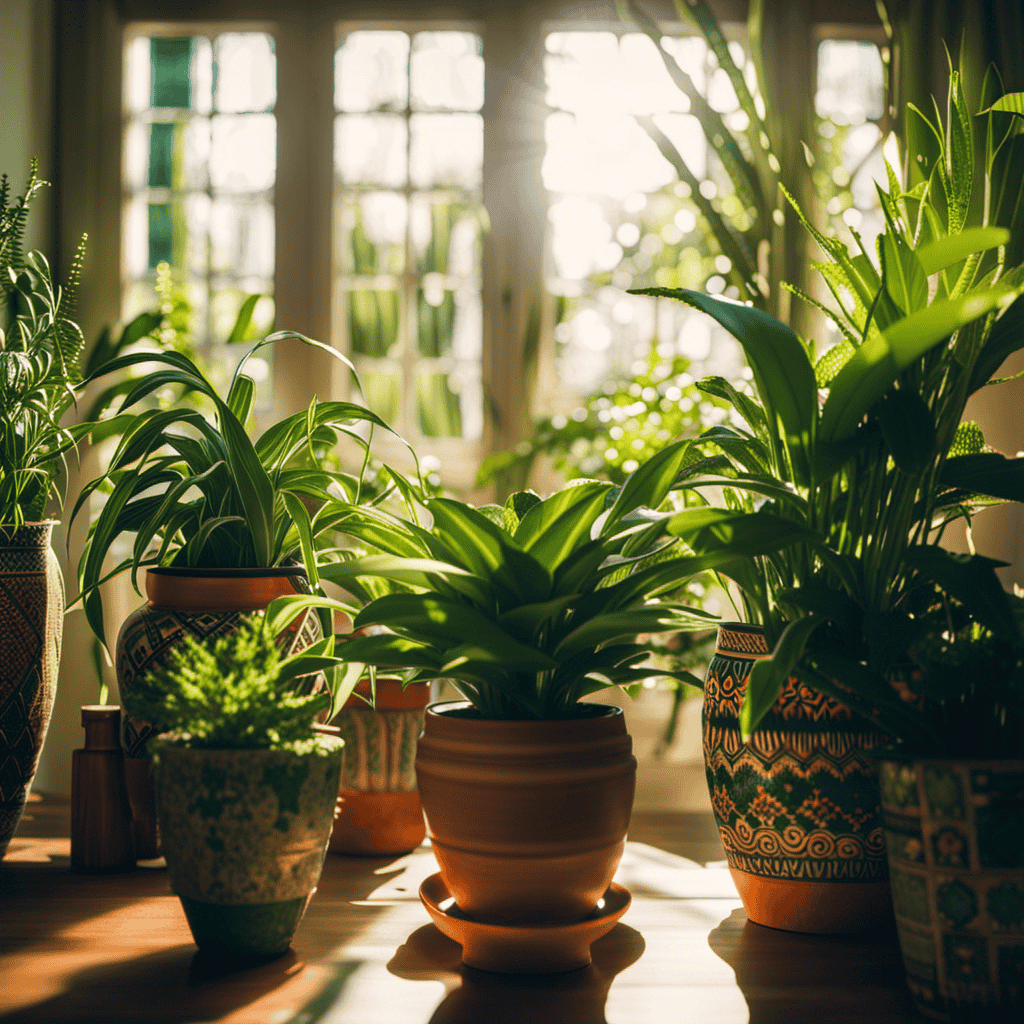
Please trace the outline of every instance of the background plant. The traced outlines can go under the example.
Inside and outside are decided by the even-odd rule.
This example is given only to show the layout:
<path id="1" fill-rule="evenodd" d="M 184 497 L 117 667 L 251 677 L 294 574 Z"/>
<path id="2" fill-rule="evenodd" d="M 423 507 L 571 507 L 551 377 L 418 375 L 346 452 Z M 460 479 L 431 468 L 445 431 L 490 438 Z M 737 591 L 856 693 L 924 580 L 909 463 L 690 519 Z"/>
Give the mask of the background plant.
<path id="1" fill-rule="evenodd" d="M 212 635 L 201 640 L 186 634 L 181 645 L 170 651 L 166 662 L 151 669 L 124 697 L 127 713 L 154 725 L 157 733 L 174 733 L 175 740 L 196 749 L 288 749 L 301 752 L 316 745 L 311 728 L 318 714 L 331 704 L 330 693 L 304 693 L 296 687 L 296 679 L 309 671 L 309 658 L 283 658 L 261 614 L 241 616 L 237 629 L 227 633 Z"/>
<path id="2" fill-rule="evenodd" d="M 65 287 L 55 286 L 46 256 L 39 252 L 24 253 L 22 247 L 27 218 L 33 197 L 46 183 L 38 179 L 37 164 L 33 159 L 24 195 L 11 202 L 8 176 L 0 178 L 0 424 L 0 523 L 18 525 L 43 518 L 48 500 L 57 493 L 55 486 L 65 455 L 74 445 L 75 433 L 60 424 L 75 399 L 73 386 L 80 377 L 79 361 L 85 344 L 80 329 L 73 320 L 74 296 L 84 260 L 84 237 L 72 259 Z"/>
<path id="3" fill-rule="evenodd" d="M 946 523 L 995 501 L 1024 499 L 1024 461 L 986 451 L 977 424 L 960 423 L 968 397 L 989 382 L 1007 355 L 1024 345 L 1022 292 L 1024 273 L 1012 243 L 1024 227 L 1024 210 L 1017 201 L 1024 175 L 1016 162 L 1006 167 L 1004 146 L 1023 126 L 1003 111 L 1021 105 L 1017 96 L 1001 97 L 996 73 L 988 75 L 981 102 L 987 141 L 984 156 L 975 167 L 972 123 L 958 74 L 952 68 L 948 123 L 923 121 L 931 134 L 925 152 L 909 151 L 908 163 L 919 168 L 923 180 L 906 192 L 891 168 L 888 190 L 879 188 L 887 225 L 877 244 L 877 264 L 864 246 L 856 253 L 805 223 L 829 259 L 817 265 L 836 301 L 828 310 L 845 339 L 818 359 L 791 330 L 758 310 L 725 303 L 690 292 L 669 293 L 711 314 L 742 343 L 753 371 L 758 401 L 736 392 L 729 398 L 748 426 L 712 428 L 700 440 L 711 452 L 713 472 L 681 481 L 688 488 L 724 488 L 721 507 L 681 512 L 670 529 L 704 552 L 726 550 L 760 521 L 793 531 L 788 547 L 758 561 L 741 560 L 725 569 L 741 586 L 749 617 L 764 624 L 775 653 L 752 672 L 743 714 L 744 732 L 752 730 L 794 668 L 820 689 L 877 720 L 895 737 L 929 728 L 895 697 L 888 680 L 905 651 L 910 597 L 923 580 L 913 559 L 940 539 Z M 973 187 L 986 195 L 982 226 L 970 226 L 967 217 Z M 828 389 L 819 408 L 818 389 Z"/>

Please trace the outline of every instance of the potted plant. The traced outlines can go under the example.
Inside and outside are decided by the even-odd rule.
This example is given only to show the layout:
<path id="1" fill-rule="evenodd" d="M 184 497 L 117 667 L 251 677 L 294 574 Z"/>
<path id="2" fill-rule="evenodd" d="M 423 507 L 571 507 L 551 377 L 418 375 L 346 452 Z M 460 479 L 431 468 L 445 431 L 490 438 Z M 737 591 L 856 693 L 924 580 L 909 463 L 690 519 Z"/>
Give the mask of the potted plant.
<path id="1" fill-rule="evenodd" d="M 899 680 L 919 727 L 903 731 L 898 742 L 877 752 L 883 821 L 896 919 L 909 987 L 920 1010 L 939 1019 L 1019 1019 L 1024 1003 L 1022 972 L 1024 944 L 1024 599 L 1004 592 L 989 559 L 924 549 L 916 554 L 919 572 L 939 586 L 923 586 L 915 598 L 915 627 L 908 637 L 908 667 Z"/>
<path id="2" fill-rule="evenodd" d="M 162 735 L 152 741 L 158 816 L 172 887 L 180 898 L 195 941 L 202 951 L 253 957 L 272 957 L 285 952 L 320 877 L 334 814 L 344 746 L 338 737 L 314 733 L 314 719 L 331 701 L 330 693 L 305 693 L 295 680 L 330 661 L 305 654 L 283 659 L 267 615 L 244 615 L 233 631 L 200 639 L 188 634 L 163 663 L 154 663 L 125 695 L 126 708 L 136 717 L 153 723 Z"/>
<path id="3" fill-rule="evenodd" d="M 148 603 L 125 620 L 118 637 L 115 661 L 122 695 L 188 635 L 201 637 L 234 629 L 242 614 L 264 608 L 276 597 L 318 587 L 314 549 L 346 502 L 361 499 L 361 478 L 320 467 L 317 455 L 343 434 L 355 439 L 368 455 L 369 442 L 351 428 L 358 423 L 390 429 L 372 413 L 355 403 L 312 400 L 307 411 L 287 416 L 267 428 L 254 443 L 245 431 L 254 409 L 255 383 L 241 371 L 250 357 L 264 347 L 291 338 L 323 349 L 328 346 L 286 330 L 272 335 L 252 347 L 236 368 L 226 397 L 222 398 L 193 361 L 177 351 L 134 351 L 105 363 L 103 375 L 152 364 L 159 368 L 138 379 L 123 398 L 118 413 L 95 428 L 108 433 L 115 422 L 120 438 L 105 473 L 83 486 L 72 516 L 79 515 L 95 492 L 106 493 L 106 500 L 89 530 L 79 565 L 80 600 L 95 634 L 105 642 L 101 585 L 129 569 L 136 588 L 139 569 L 145 568 Z M 150 797 L 145 742 L 153 730 L 147 722 L 126 715 L 121 728 L 131 795 L 143 816 Z M 324 640 L 319 612 L 306 608 L 285 626 L 277 640 L 286 652 L 296 652 Z M 177 385 L 212 404 L 212 417 L 193 407 L 131 409 L 156 390 Z M 111 547 L 125 533 L 133 535 L 132 552 L 111 570 L 106 563 Z M 154 833 L 140 848 L 140 855 L 157 856 L 158 840 Z"/>
<path id="4" fill-rule="evenodd" d="M 682 511 L 668 528 L 700 553 L 737 553 L 721 571 L 739 584 L 749 624 L 726 625 L 706 686 L 705 741 L 709 785 L 733 874 L 752 920 L 807 931 L 855 930 L 886 912 L 880 822 L 865 747 L 909 728 L 924 729 L 891 684 L 910 628 L 909 597 L 922 582 L 914 553 L 940 540 L 946 524 L 987 504 L 1024 497 L 1024 461 L 986 450 L 977 423 L 961 422 L 967 399 L 991 380 L 1006 356 L 1021 347 L 1024 210 L 1010 200 L 1020 185 L 1020 119 L 1007 112 L 1020 107 L 1020 95 L 1002 96 L 994 71 L 986 77 L 982 101 L 987 149 L 975 167 L 973 128 L 959 76 L 951 71 L 949 125 L 933 124 L 911 108 L 917 130 L 906 160 L 906 189 L 891 167 L 888 189 L 878 189 L 886 222 L 877 246 L 877 265 L 866 249 L 852 254 L 841 240 L 809 228 L 829 259 L 817 265 L 836 302 L 828 311 L 844 338 L 818 358 L 792 330 L 759 310 L 685 291 L 647 290 L 680 299 L 711 315 L 742 344 L 753 372 L 754 396 L 714 378 L 699 386 L 729 406 L 733 422 L 712 427 L 695 443 L 708 457 L 679 485 L 724 498 L 714 507 Z M 741 539 L 769 524 L 790 529 L 789 546 L 763 558 L 739 557 Z M 972 227 L 967 219 L 972 192 L 984 193 L 984 223 Z"/>
<path id="5" fill-rule="evenodd" d="M 74 387 L 84 346 L 81 330 L 70 317 L 84 254 L 84 239 L 73 258 L 65 288 L 55 286 L 47 259 L 39 252 L 22 253 L 22 239 L 32 198 L 45 183 L 37 178 L 37 164 L 33 161 L 24 195 L 11 202 L 8 176 L 0 178 L 0 639 L 4 652 L 0 691 L 0 858 L 4 854 L 23 812 L 53 708 L 61 646 L 64 597 L 62 577 L 50 544 L 55 521 L 45 518 L 52 497 L 60 498 L 57 482 L 76 434 L 60 424 L 74 400 Z"/>
<path id="6" fill-rule="evenodd" d="M 524 941 L 517 952 L 466 960 L 491 969 L 563 970 L 589 962 L 589 953 L 551 959 L 541 968 L 529 953 L 531 930 L 578 927 L 605 894 L 622 852 L 632 801 L 636 765 L 620 709 L 582 700 L 609 686 L 635 687 L 664 671 L 648 663 L 650 648 L 636 642 L 637 634 L 707 627 L 709 614 L 660 599 L 693 573 L 717 564 L 716 558 L 687 555 L 664 533 L 672 512 L 658 512 L 687 455 L 685 441 L 664 448 L 617 487 L 603 481 L 577 481 L 544 500 L 532 492 L 517 492 L 502 506 L 475 507 L 439 496 L 423 501 L 431 525 L 353 510 L 339 529 L 385 552 L 329 567 L 336 583 L 353 576 L 379 576 L 415 588 L 409 593 L 384 595 L 369 603 L 355 618 L 356 628 L 380 624 L 390 631 L 338 642 L 336 655 L 385 669 L 411 669 L 408 681 L 448 678 L 465 699 L 429 706 L 415 764 L 429 833 L 441 870 L 440 882 L 458 905 L 445 926 L 495 929 L 494 940 Z M 423 895 L 429 906 L 436 904 L 436 885 Z"/>

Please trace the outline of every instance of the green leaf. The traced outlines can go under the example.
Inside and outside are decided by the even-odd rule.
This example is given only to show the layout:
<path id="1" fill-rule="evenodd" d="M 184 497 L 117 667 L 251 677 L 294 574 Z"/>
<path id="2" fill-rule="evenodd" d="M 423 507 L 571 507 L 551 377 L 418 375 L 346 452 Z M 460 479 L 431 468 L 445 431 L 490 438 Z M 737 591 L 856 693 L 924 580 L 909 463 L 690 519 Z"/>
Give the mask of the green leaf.
<path id="1" fill-rule="evenodd" d="M 752 432 L 761 439 L 767 441 L 768 437 L 767 421 L 764 411 L 755 399 L 741 392 L 727 380 L 719 376 L 710 376 L 697 381 L 695 385 L 700 391 L 729 402 L 749 426 Z"/>
<path id="2" fill-rule="evenodd" d="M 947 459 L 941 471 L 939 481 L 941 485 L 1012 501 L 1024 502 L 1024 457 L 1009 458 L 996 452 L 980 452 L 976 454 L 961 455 Z"/>
<path id="3" fill-rule="evenodd" d="M 491 604 L 487 583 L 460 566 L 436 560 L 405 556 L 399 557 L 388 555 L 370 555 L 360 558 L 324 564 L 319 567 L 319 573 L 322 578 L 343 587 L 359 576 L 377 576 L 397 583 L 429 589 L 435 589 L 438 577 L 482 606 Z"/>
<path id="4" fill-rule="evenodd" d="M 844 338 L 830 348 L 820 357 L 815 365 L 815 376 L 819 387 L 824 388 L 829 387 L 842 368 L 849 360 L 856 350 L 854 345 L 848 340 Z"/>
<path id="5" fill-rule="evenodd" d="M 816 615 L 809 615 L 787 625 L 770 657 L 755 662 L 749 674 L 740 719 L 741 732 L 744 742 L 748 741 L 759 723 L 777 699 L 786 680 L 793 673 L 811 635 L 822 620 Z"/>
<path id="6" fill-rule="evenodd" d="M 874 409 L 890 452 L 897 467 L 908 473 L 919 473 L 926 469 L 934 459 L 937 436 L 933 414 L 916 390 L 901 388 L 888 391 Z"/>
<path id="7" fill-rule="evenodd" d="M 259 294 L 251 294 L 245 300 L 240 309 L 234 325 L 226 340 L 226 344 L 234 344 L 245 340 L 251 323 L 254 310 L 259 301 L 263 296 Z"/>
<path id="8" fill-rule="evenodd" d="M 241 424 L 246 424 L 251 416 L 255 398 L 255 382 L 251 377 L 244 375 L 239 375 L 233 382 L 227 398 L 227 404 Z"/>
<path id="9" fill-rule="evenodd" d="M 591 481 L 582 484 L 565 487 L 541 502 L 535 503 L 521 519 L 513 539 L 551 571 L 555 571 L 580 542 L 589 538 L 591 527 L 604 507 L 606 497 L 611 489 L 611 484 L 597 481 Z"/>
<path id="10" fill-rule="evenodd" d="M 950 92 L 948 171 L 951 188 L 949 199 L 949 230 L 951 234 L 960 231 L 964 225 L 970 204 L 974 170 L 973 131 L 971 117 L 967 107 L 959 72 L 951 68 L 949 92 Z"/>
<path id="11" fill-rule="evenodd" d="M 303 563 L 306 569 L 310 586 L 317 589 L 321 583 L 317 569 L 316 556 L 309 513 L 305 505 L 297 495 L 291 492 L 284 492 L 282 497 L 287 510 L 298 533 Z"/>
<path id="12" fill-rule="evenodd" d="M 589 650 L 621 638 L 633 636 L 640 633 L 657 633 L 671 631 L 703 630 L 708 628 L 708 617 L 689 614 L 689 610 L 667 605 L 657 605 L 648 607 L 620 610 L 596 616 L 581 624 L 564 638 L 555 649 L 554 656 L 558 661 L 563 661 Z"/>
<path id="13" fill-rule="evenodd" d="M 662 449 L 631 473 L 623 484 L 601 529 L 601 535 L 606 536 L 617 528 L 625 516 L 642 507 L 657 509 L 671 490 L 687 458 L 687 452 L 691 442 L 687 439 L 673 443 Z"/>
<path id="14" fill-rule="evenodd" d="M 957 263 L 973 254 L 991 249 L 1006 244 L 1009 239 L 1009 233 L 1005 228 L 995 227 L 974 227 L 952 234 L 920 246 L 916 251 L 917 257 L 926 275 L 930 276 L 945 268 Z"/>
<path id="15" fill-rule="evenodd" d="M 906 315 L 912 313 L 925 306 L 928 300 L 928 287 L 927 276 L 915 252 L 900 238 L 889 230 L 881 236 L 880 252 L 882 256 L 887 291 L 901 311 Z"/>
<path id="16" fill-rule="evenodd" d="M 1019 296 L 1016 300 L 1000 313 L 995 320 L 972 369 L 968 393 L 973 393 L 990 382 L 1005 360 L 1013 353 L 1024 347 L 1024 296 Z"/>
<path id="17" fill-rule="evenodd" d="M 799 523 L 764 510 L 745 512 L 712 508 L 684 509 L 671 519 L 668 529 L 670 534 L 683 538 L 697 554 L 726 551 L 736 558 L 747 558 L 771 553 L 798 542 L 820 542 L 821 538 L 816 532 Z"/>
<path id="18" fill-rule="evenodd" d="M 992 112 L 1001 112 L 1015 115 L 1024 118 L 1024 92 L 1017 92 L 1004 95 L 985 109 L 978 113 L 984 114 Z"/>
<path id="19" fill-rule="evenodd" d="M 1012 294 L 1011 290 L 994 288 L 953 299 L 938 299 L 928 307 L 895 323 L 882 335 L 866 340 L 839 373 L 833 382 L 821 416 L 819 439 L 826 444 L 850 438 L 866 414 L 891 386 L 899 374 L 935 345 L 964 325 L 991 311 Z"/>

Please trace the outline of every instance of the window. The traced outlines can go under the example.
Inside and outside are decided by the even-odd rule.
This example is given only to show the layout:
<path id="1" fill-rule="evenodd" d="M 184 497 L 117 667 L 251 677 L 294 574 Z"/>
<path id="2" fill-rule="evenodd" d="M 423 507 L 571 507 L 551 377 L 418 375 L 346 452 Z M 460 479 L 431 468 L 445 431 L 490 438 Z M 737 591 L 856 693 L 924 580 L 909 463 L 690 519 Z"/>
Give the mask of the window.
<path id="1" fill-rule="evenodd" d="M 140 35 L 128 38 L 124 54 L 124 200 L 122 266 L 122 316 L 127 319 L 153 306 L 155 277 L 161 264 L 169 265 L 192 332 L 216 377 L 220 368 L 219 347 L 229 335 L 246 295 L 259 294 L 250 334 L 265 333 L 273 322 L 276 150 L 276 63 L 273 37 L 263 32 L 225 32 L 214 35 L 193 34 L 177 36 Z M 249 370 L 267 372 L 267 363 L 255 359 Z"/>

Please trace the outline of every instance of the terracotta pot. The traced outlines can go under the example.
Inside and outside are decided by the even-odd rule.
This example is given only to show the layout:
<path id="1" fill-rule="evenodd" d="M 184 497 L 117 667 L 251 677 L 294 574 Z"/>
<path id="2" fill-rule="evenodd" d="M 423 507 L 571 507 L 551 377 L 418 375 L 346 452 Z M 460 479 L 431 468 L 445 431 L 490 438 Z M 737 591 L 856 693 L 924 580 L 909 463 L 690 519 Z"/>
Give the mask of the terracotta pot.
<path id="1" fill-rule="evenodd" d="M 125 620 L 117 639 L 115 662 L 122 701 L 136 679 L 166 660 L 168 654 L 188 634 L 200 639 L 234 630 L 242 614 L 264 609 L 275 597 L 306 591 L 305 573 L 300 567 L 290 566 L 267 569 L 197 569 L 161 568 L 148 570 L 144 579 L 148 601 Z M 122 717 L 122 743 L 126 760 L 126 778 L 136 826 L 136 846 L 139 856 L 158 857 L 160 846 L 153 810 L 152 784 L 144 765 L 146 742 L 154 733 L 150 724 L 126 715 Z M 278 636 L 279 646 L 289 654 L 304 649 L 323 637 L 315 610 L 306 610 Z M 321 675 L 314 685 L 317 689 L 326 684 Z"/>
<path id="2" fill-rule="evenodd" d="M 829 934 L 857 932 L 892 920 L 874 767 L 865 751 L 884 740 L 880 733 L 864 727 L 843 706 L 791 678 L 747 744 L 742 741 L 739 720 L 747 677 L 755 661 L 769 654 L 762 628 L 740 623 L 721 624 L 716 651 L 706 677 L 703 716 L 705 765 L 711 800 L 731 872 L 749 918 L 757 923 L 785 930 Z"/>
<path id="3" fill-rule="evenodd" d="M 908 985 L 920 1010 L 932 1018 L 947 1020 L 1024 1020 L 1024 760 L 914 760 L 884 750 L 878 757 L 883 820 L 894 907 Z"/>
<path id="4" fill-rule="evenodd" d="M 595 710 L 590 717 L 561 721 L 499 721 L 478 719 L 467 702 L 447 702 L 428 706 L 415 764 L 428 831 L 444 882 L 461 912 L 479 922 L 503 924 L 566 924 L 580 921 L 592 912 L 608 888 L 622 854 L 633 801 L 636 767 L 622 709 L 601 705 L 584 705 Z"/>
<path id="5" fill-rule="evenodd" d="M 276 750 L 208 750 L 184 748 L 162 739 L 154 745 L 157 808 L 172 888 L 180 898 L 195 941 L 202 951 L 265 958 L 284 953 L 318 883 L 326 854 L 344 751 L 343 741 L 333 736 L 318 736 L 316 748 L 305 754 Z"/>
<path id="6" fill-rule="evenodd" d="M 48 728 L 57 687 L 64 608 L 63 580 L 50 544 L 54 521 L 0 527 L 0 859 L 4 854 L 22 816 Z"/>
<path id="7" fill-rule="evenodd" d="M 429 701 L 429 685 L 416 683 L 403 690 L 400 678 L 378 676 L 376 680 L 376 701 L 373 707 L 354 693 L 332 721 L 339 727 L 346 746 L 346 755 L 339 793 L 339 813 L 336 817 L 329 850 L 341 854 L 384 856 L 407 852 L 422 844 L 426 831 L 414 767 L 418 737 L 423 727 L 424 709 Z M 356 692 L 369 700 L 370 686 L 368 678 L 357 685 Z"/>

